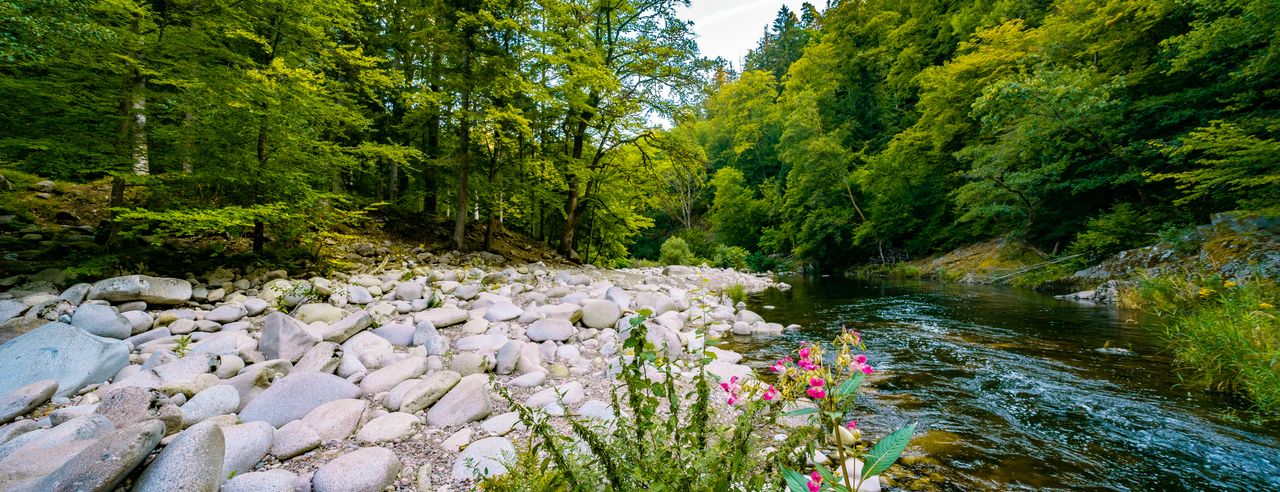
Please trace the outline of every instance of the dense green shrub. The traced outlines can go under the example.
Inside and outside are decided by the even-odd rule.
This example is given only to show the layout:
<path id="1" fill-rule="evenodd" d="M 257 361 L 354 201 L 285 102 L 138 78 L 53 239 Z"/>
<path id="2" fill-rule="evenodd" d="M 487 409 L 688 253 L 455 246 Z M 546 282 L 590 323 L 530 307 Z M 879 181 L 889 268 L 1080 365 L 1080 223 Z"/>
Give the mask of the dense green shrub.
<path id="1" fill-rule="evenodd" d="M 746 249 L 736 246 L 717 245 L 713 258 L 714 266 L 722 268 L 731 268 L 739 270 L 747 270 L 749 267 L 747 261 L 749 253 Z"/>
<path id="2" fill-rule="evenodd" d="M 1080 253 L 1092 258 L 1099 258 L 1111 255 L 1124 250 L 1145 246 L 1156 241 L 1155 233 L 1164 224 L 1158 214 L 1149 210 L 1141 212 L 1128 203 L 1122 203 L 1115 206 L 1111 211 L 1089 220 L 1084 231 L 1079 234 L 1069 248 L 1072 253 Z"/>
<path id="3" fill-rule="evenodd" d="M 659 262 L 665 265 L 692 265 L 696 259 L 694 254 L 685 240 L 678 237 L 671 237 L 664 242 L 661 247 Z"/>

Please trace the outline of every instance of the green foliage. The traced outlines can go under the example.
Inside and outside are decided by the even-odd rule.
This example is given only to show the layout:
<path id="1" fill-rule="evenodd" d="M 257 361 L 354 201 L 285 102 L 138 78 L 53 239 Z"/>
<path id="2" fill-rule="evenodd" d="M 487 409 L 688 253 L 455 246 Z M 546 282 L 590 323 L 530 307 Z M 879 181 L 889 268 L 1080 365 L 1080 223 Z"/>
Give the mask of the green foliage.
<path id="1" fill-rule="evenodd" d="M 189 350 L 192 339 L 189 335 L 182 335 L 175 338 L 175 344 L 174 352 L 179 358 L 184 357 Z"/>
<path id="2" fill-rule="evenodd" d="M 1131 305 L 1137 304 L 1167 315 L 1165 331 L 1183 373 L 1185 382 L 1200 388 L 1243 395 L 1252 403 L 1262 419 L 1280 418 L 1280 369 L 1274 361 L 1280 360 L 1280 320 L 1275 306 L 1280 305 L 1280 288 L 1273 280 L 1255 279 L 1224 281 L 1217 277 L 1162 276 L 1142 279 L 1126 297 Z"/>
<path id="3" fill-rule="evenodd" d="M 746 249 L 736 246 L 717 245 L 713 258 L 714 266 L 722 268 L 731 268 L 739 270 L 747 270 L 749 266 L 747 261 L 750 254 Z"/>
<path id="4" fill-rule="evenodd" d="M 659 262 L 664 265 L 689 265 L 693 264 L 696 258 L 686 241 L 678 237 L 671 237 L 662 244 Z"/>
<path id="5" fill-rule="evenodd" d="M 512 404 L 524 424 L 530 428 L 533 444 L 529 452 L 540 458 L 517 461 L 508 474 L 528 483 L 548 483 L 548 473 L 562 478 L 569 490 L 664 490 L 677 491 L 760 490 L 772 482 L 773 466 L 782 454 L 767 452 L 757 428 L 774 423 L 765 401 L 744 402 L 725 422 L 715 418 L 711 395 L 714 380 L 703 368 L 715 356 L 701 352 L 678 358 L 670 357 L 647 339 L 646 311 L 632 320 L 622 350 L 628 355 L 621 365 L 620 384 L 611 386 L 614 418 L 602 424 L 566 414 L 567 431 L 550 425 L 550 417 L 540 410 Z M 481 490 L 531 490 L 504 486 L 497 481 L 481 482 Z M 695 373 L 690 380 L 676 382 L 682 370 Z M 495 383 L 495 390 L 505 394 L 507 389 Z M 656 371 L 662 378 L 649 377 L 649 371 Z M 813 437 L 799 429 L 797 436 Z"/>
<path id="6" fill-rule="evenodd" d="M 1124 250 L 1144 246 L 1155 241 L 1156 229 L 1162 221 L 1155 211 L 1149 210 L 1141 212 L 1130 203 L 1119 203 L 1109 212 L 1088 221 L 1085 230 L 1078 234 L 1068 251 L 1085 255 L 1094 259 L 1103 258 Z"/>
<path id="7" fill-rule="evenodd" d="M 723 295 L 727 296 L 734 305 L 745 300 L 747 296 L 746 288 L 741 284 L 735 284 L 724 288 Z"/>

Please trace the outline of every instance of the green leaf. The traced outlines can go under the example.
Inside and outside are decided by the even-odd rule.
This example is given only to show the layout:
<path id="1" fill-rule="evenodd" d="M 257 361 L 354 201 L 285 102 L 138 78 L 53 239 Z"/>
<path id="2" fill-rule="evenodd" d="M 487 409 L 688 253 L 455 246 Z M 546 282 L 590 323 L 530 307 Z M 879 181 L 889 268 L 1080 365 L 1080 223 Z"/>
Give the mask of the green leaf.
<path id="1" fill-rule="evenodd" d="M 808 492 L 807 483 L 808 481 L 806 477 L 797 471 L 787 468 L 783 468 L 783 476 L 790 492 Z"/>
<path id="2" fill-rule="evenodd" d="M 808 407 L 794 410 L 784 413 L 784 416 L 799 416 L 812 414 L 818 412 L 818 409 L 815 407 Z"/>
<path id="3" fill-rule="evenodd" d="M 866 375 L 860 372 L 856 372 L 850 379 L 844 381 L 839 387 L 836 395 L 843 396 L 851 394 L 855 394 L 858 388 L 864 379 Z"/>
<path id="4" fill-rule="evenodd" d="M 895 463 L 908 444 L 915 430 L 916 422 L 895 431 L 883 438 L 872 447 L 864 457 L 864 466 L 861 475 L 863 480 L 883 472 Z"/>
<path id="5" fill-rule="evenodd" d="M 821 464 L 816 464 L 818 470 L 825 484 L 830 487 L 838 491 L 848 491 L 835 476 L 830 469 Z"/>

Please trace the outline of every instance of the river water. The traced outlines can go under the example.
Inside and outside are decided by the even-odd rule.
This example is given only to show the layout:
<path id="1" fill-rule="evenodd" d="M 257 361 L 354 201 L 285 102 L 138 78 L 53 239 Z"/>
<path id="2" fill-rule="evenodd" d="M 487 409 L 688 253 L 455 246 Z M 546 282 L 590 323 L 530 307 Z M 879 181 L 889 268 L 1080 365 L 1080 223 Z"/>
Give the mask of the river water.
<path id="1" fill-rule="evenodd" d="M 1085 306 L 1028 290 L 929 282 L 870 282 L 836 278 L 783 277 L 794 288 L 786 292 L 772 290 L 752 296 L 747 304 L 770 321 L 801 324 L 803 328 L 772 339 L 735 339 L 725 346 L 743 353 L 748 364 L 761 369 L 804 340 L 830 340 L 843 323 L 862 333 L 877 373 L 869 379 L 854 416 L 869 435 L 878 437 L 896 427 L 918 420 L 920 425 L 902 466 L 889 476 L 896 489 L 976 490 L 1280 490 L 1280 426 L 1250 424 L 1243 404 L 1181 386 L 1155 326 L 1159 323 L 1108 307 Z M 1108 346 L 1130 350 L 1128 355 L 1096 350 Z"/>

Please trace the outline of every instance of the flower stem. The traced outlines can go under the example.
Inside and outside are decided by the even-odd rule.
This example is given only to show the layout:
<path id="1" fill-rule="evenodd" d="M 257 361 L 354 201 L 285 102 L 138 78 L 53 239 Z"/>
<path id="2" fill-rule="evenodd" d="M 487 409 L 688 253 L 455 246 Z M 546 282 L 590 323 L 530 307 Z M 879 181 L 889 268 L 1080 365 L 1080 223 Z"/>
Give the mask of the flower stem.
<path id="1" fill-rule="evenodd" d="M 838 454 L 845 487 L 849 489 L 852 492 L 856 492 L 856 489 L 851 488 L 850 478 L 847 467 L 847 462 L 842 435 L 839 428 L 839 422 L 833 419 L 833 431 L 836 438 Z"/>

